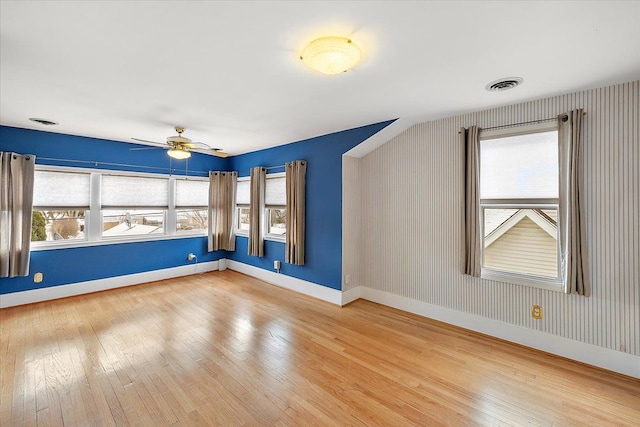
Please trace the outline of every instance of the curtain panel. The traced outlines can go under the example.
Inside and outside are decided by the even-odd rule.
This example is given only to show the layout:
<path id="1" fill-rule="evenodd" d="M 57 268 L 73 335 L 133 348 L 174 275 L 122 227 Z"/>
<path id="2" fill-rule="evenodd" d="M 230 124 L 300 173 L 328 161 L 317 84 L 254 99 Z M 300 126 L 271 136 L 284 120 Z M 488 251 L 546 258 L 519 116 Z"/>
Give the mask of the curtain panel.
<path id="1" fill-rule="evenodd" d="M 586 235 L 583 168 L 583 134 L 582 125 L 584 112 L 581 108 L 558 116 L 559 164 L 560 176 L 559 181 L 559 207 L 558 220 L 560 232 L 561 272 L 564 292 L 568 294 L 572 293 L 589 297 L 591 292 L 588 274 L 588 256 L 586 244 Z"/>
<path id="2" fill-rule="evenodd" d="M 208 251 L 226 250 L 231 251 L 235 251 L 235 227 L 237 172 L 209 171 L 209 197 L 208 220 Z"/>
<path id="3" fill-rule="evenodd" d="M 307 161 L 298 160 L 286 163 L 286 219 L 287 229 L 286 236 L 285 259 L 287 263 L 299 265 L 304 265 L 305 261 L 305 188 Z"/>
<path id="4" fill-rule="evenodd" d="M 264 257 L 264 228 L 263 213 L 265 209 L 266 168 L 258 166 L 251 169 L 250 182 L 250 214 L 249 216 L 250 226 L 248 242 L 248 254 L 253 256 Z"/>
<path id="5" fill-rule="evenodd" d="M 8 152 L 0 152 L 0 277 L 28 276 L 29 272 L 32 211 L 35 156 L 31 155 L 24 155 Z"/>
<path id="6" fill-rule="evenodd" d="M 480 260 L 481 256 L 480 213 L 480 198 L 479 189 L 480 167 L 480 152 L 479 129 L 477 126 L 472 126 L 467 129 L 462 128 L 460 132 L 461 138 L 461 142 L 465 147 L 465 274 L 480 278 L 481 270 L 481 264 Z"/>

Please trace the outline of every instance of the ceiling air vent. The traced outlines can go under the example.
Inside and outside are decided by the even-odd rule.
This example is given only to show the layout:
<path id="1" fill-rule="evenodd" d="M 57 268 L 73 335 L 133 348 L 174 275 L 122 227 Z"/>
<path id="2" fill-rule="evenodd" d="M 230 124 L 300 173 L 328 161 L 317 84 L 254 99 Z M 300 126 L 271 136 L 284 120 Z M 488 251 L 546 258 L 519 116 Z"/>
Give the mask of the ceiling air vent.
<path id="1" fill-rule="evenodd" d="M 49 120 L 40 118 L 29 118 L 29 120 L 44 125 L 50 126 L 54 125 L 58 125 L 60 123 Z"/>
<path id="2" fill-rule="evenodd" d="M 503 78 L 492 82 L 486 85 L 485 89 L 489 91 L 503 91 L 511 89 L 516 87 L 520 85 L 523 81 L 523 79 L 519 77 L 509 77 L 507 78 Z"/>

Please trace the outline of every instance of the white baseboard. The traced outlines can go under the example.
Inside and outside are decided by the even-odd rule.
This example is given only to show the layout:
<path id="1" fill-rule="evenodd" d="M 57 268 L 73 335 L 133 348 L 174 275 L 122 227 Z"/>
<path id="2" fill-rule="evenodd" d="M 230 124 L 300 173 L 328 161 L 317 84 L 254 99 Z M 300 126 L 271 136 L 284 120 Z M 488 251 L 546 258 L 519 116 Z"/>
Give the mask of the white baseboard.
<path id="1" fill-rule="evenodd" d="M 362 298 L 362 290 L 363 288 L 359 286 L 342 292 L 342 306 L 346 305 L 361 298 Z"/>
<path id="2" fill-rule="evenodd" d="M 362 298 L 374 302 L 478 332 L 560 356 L 640 379 L 640 357 L 633 355 L 530 329 L 442 307 L 384 292 L 364 287 L 358 289 Z"/>
<path id="3" fill-rule="evenodd" d="M 342 300 L 342 292 L 338 290 L 282 274 L 280 274 L 246 264 L 231 260 L 226 260 L 227 268 L 240 272 L 259 279 L 274 285 L 301 293 L 322 300 L 338 305 L 343 305 Z"/>
<path id="4" fill-rule="evenodd" d="M 145 272 L 76 283 L 11 293 L 0 295 L 0 308 L 8 307 L 44 301 L 101 291 L 143 283 L 200 273 L 209 271 L 218 270 L 218 261 L 213 261 L 201 263 Z"/>

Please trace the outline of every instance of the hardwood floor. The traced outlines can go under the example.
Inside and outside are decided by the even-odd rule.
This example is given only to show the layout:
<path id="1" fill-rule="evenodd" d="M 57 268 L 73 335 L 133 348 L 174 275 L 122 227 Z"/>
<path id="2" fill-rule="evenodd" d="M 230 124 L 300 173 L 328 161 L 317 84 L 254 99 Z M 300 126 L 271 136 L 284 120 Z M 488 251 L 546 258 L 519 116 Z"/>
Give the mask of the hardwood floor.
<path id="1" fill-rule="evenodd" d="M 340 425 L 432 426 L 441 425 L 543 425 L 574 426 L 640 425 L 640 380 L 594 368 L 365 301 L 359 301 L 342 308 L 266 284 L 245 275 L 228 270 L 151 283 L 82 296 L 0 310 L 0 426 L 219 425 Z"/>

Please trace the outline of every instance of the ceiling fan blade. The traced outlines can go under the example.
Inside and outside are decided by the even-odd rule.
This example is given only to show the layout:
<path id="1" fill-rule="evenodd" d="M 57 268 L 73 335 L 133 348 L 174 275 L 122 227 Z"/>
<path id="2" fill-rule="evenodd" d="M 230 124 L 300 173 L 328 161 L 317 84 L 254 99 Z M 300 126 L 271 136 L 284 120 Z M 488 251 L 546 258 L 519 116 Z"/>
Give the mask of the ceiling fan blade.
<path id="1" fill-rule="evenodd" d="M 189 149 L 189 151 L 191 151 L 204 154 L 211 155 L 219 157 L 224 158 L 228 157 L 228 154 L 224 152 L 220 151 L 221 150 L 216 148 L 212 148 L 204 149 L 195 148 L 193 149 Z"/>
<path id="2" fill-rule="evenodd" d="M 197 148 L 207 150 L 212 149 L 211 146 L 205 143 L 200 142 L 196 142 L 192 141 L 191 143 L 184 145 L 189 145 L 190 147 L 188 148 Z"/>
<path id="3" fill-rule="evenodd" d="M 142 147 L 140 148 L 131 148 L 128 150 L 132 151 L 145 150 L 151 150 L 164 149 L 166 148 L 160 147 Z"/>
<path id="4" fill-rule="evenodd" d="M 141 142 L 144 142 L 149 143 L 162 145 L 166 144 L 166 143 L 154 141 L 146 140 L 133 137 L 131 139 Z"/>

